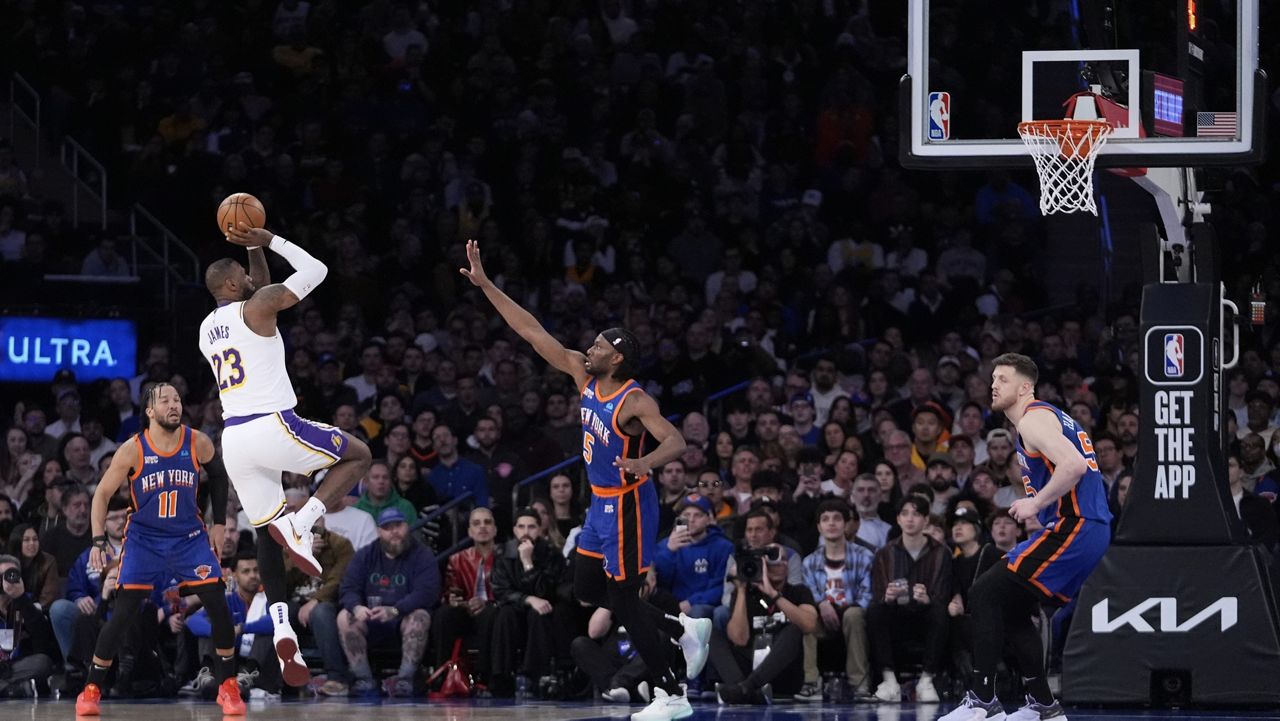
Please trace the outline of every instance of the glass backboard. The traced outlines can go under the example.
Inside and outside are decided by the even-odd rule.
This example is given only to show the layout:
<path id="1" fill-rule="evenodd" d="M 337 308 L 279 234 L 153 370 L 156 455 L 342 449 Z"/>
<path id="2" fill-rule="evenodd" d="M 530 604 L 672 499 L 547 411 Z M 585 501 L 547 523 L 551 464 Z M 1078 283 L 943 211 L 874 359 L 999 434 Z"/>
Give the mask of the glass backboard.
<path id="1" fill-rule="evenodd" d="M 1201 167 L 1261 162 L 1265 75 L 1258 70 L 1258 0 L 1048 0 L 1041 2 L 982 0 L 908 0 L 908 73 L 901 82 L 902 165 L 919 168 L 972 168 L 1032 165 L 1016 130 L 1019 120 L 1062 119 L 1071 96 L 1087 91 L 1100 93 L 1103 116 L 1117 128 L 1096 162 L 1099 167 Z"/>

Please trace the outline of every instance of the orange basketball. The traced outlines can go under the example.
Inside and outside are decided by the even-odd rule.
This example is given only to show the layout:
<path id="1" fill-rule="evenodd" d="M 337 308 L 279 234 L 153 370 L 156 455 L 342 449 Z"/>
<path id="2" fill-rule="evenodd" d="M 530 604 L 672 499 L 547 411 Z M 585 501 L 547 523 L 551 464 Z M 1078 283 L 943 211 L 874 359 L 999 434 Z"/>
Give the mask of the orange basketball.
<path id="1" fill-rule="evenodd" d="M 243 222 L 253 228 L 261 228 L 265 226 L 266 218 L 265 210 L 261 202 L 255 197 L 246 193 L 235 193 L 225 198 L 219 205 L 217 214 L 218 231 L 224 235 L 229 227 L 236 227 L 239 222 Z"/>

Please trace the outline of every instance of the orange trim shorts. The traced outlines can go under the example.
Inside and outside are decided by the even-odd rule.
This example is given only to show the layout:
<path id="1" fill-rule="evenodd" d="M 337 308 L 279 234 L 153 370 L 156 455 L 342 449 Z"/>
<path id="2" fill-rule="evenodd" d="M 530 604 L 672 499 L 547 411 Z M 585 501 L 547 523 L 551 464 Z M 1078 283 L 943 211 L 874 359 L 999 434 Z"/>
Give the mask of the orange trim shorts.
<path id="1" fill-rule="evenodd" d="M 657 493 L 653 481 L 647 480 L 619 489 L 601 489 L 610 495 L 603 496 L 593 492 L 592 499 L 582 530 L 577 540 L 577 551 L 584 555 L 602 560 L 605 573 L 618 582 L 640 577 L 649 570 L 655 551 L 659 510 Z"/>
<path id="2" fill-rule="evenodd" d="M 220 564 L 211 547 L 211 543 L 206 530 L 198 529 L 182 535 L 160 533 L 131 524 L 133 528 L 127 528 L 122 551 L 118 584 L 123 589 L 151 590 L 158 586 L 168 586 L 170 579 L 177 579 L 179 587 L 184 589 L 216 583 L 222 580 Z"/>
<path id="3" fill-rule="evenodd" d="M 1078 592 L 1086 579 L 1100 561 L 1110 543 L 1110 524 L 1073 517 L 1059 518 L 1051 527 L 1039 531 L 1007 553 L 1008 567 L 1017 578 L 1047 600 L 1060 604 L 1068 603 Z"/>

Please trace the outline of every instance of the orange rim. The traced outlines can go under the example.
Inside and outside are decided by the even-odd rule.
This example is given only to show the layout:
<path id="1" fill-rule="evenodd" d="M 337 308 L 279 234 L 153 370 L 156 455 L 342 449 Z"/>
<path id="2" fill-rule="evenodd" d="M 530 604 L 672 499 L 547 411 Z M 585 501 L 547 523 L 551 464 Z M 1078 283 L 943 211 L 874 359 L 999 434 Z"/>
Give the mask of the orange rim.
<path id="1" fill-rule="evenodd" d="M 1060 152 L 1064 157 L 1073 157 L 1078 154 L 1087 156 L 1092 152 L 1095 141 L 1111 132 L 1111 125 L 1105 121 L 1065 119 L 1061 120 L 1037 120 L 1020 122 L 1018 126 L 1020 135 L 1025 138 L 1029 135 L 1057 138 Z"/>

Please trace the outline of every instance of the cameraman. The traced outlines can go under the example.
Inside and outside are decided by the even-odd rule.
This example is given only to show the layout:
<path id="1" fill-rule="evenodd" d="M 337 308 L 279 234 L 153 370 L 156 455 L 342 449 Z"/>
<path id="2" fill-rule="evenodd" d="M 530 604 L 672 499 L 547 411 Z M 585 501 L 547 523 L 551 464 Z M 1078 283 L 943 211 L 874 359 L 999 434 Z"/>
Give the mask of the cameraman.
<path id="1" fill-rule="evenodd" d="M 769 544 L 763 548 L 740 551 L 735 566 L 741 571 L 732 577 L 734 588 L 730 604 L 731 609 L 726 631 L 713 630 L 710 648 L 710 660 L 723 682 L 717 689 L 721 702 L 728 704 L 765 704 L 771 702 L 769 684 L 777 681 L 780 694 L 792 695 L 799 689 L 803 681 L 803 636 L 818 631 L 819 614 L 811 592 L 803 584 L 793 585 L 788 582 L 787 550 L 777 544 Z"/>
<path id="2" fill-rule="evenodd" d="M 49 623 L 25 591 L 19 559 L 9 555 L 0 555 L 0 696 L 21 695 L 26 688 L 26 683 L 37 678 L 42 684 L 54 671 L 54 659 L 57 654 L 57 644 Z"/>
<path id="3" fill-rule="evenodd" d="M 772 516 L 766 508 L 759 507 L 750 511 L 745 517 L 742 543 L 747 549 L 759 550 L 777 542 L 777 526 Z M 731 607 L 731 599 L 735 589 L 732 578 L 737 574 L 736 557 L 732 557 L 728 560 L 721 606 L 717 607 L 713 615 L 714 627 L 722 630 L 726 628 Z M 787 584 L 795 586 L 803 585 L 804 577 L 802 558 L 799 554 L 783 546 L 787 565 Z"/>

